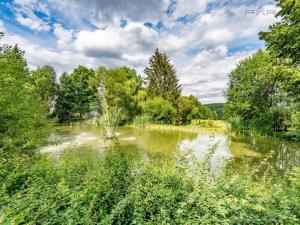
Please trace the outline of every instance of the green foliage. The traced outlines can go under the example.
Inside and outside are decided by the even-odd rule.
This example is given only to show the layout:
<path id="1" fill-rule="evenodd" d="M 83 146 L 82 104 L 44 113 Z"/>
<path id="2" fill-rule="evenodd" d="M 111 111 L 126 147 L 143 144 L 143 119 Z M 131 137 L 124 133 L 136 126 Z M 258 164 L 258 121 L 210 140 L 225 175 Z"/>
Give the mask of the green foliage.
<path id="1" fill-rule="evenodd" d="M 126 123 L 131 122 L 136 115 L 140 113 L 140 109 L 138 105 L 138 99 L 137 97 L 141 89 L 142 81 L 141 77 L 137 74 L 135 70 L 127 67 L 123 67 L 112 69 L 105 69 L 104 67 L 100 67 L 96 72 L 96 77 L 94 81 L 91 81 L 94 88 L 98 88 L 101 83 L 104 85 L 104 96 L 106 99 L 109 108 L 116 108 L 120 109 L 119 119 L 118 124 L 122 124 Z"/>
<path id="2" fill-rule="evenodd" d="M 299 67 L 300 61 L 300 20 L 299 22 L 300 14 L 300 2 L 293 0 L 276 0 L 277 7 L 280 9 L 277 15 L 280 19 L 280 21 L 270 26 L 268 32 L 260 32 L 259 37 L 266 42 L 267 49 L 277 57 L 272 61 L 278 65 L 285 65 L 285 71 L 282 72 L 287 74 L 281 85 L 282 85 L 285 93 L 284 100 L 281 108 L 271 109 L 269 113 L 273 120 L 273 127 L 276 127 L 275 130 L 285 130 L 284 137 L 293 140 L 300 140 L 299 138 L 300 128 L 299 130 L 297 115 L 300 110 L 299 106 L 300 94 L 299 90 L 300 80 L 300 71 Z M 270 122 L 267 126 L 271 127 Z M 277 124 L 279 120 L 281 124 Z"/>
<path id="3" fill-rule="evenodd" d="M 294 141 L 300 142 L 300 110 L 295 112 L 291 115 L 291 126 L 288 132 L 285 133 L 284 136 L 287 139 Z"/>
<path id="4" fill-rule="evenodd" d="M 224 103 L 213 103 L 209 104 L 206 104 L 204 105 L 210 108 L 210 109 L 216 113 L 216 118 L 217 120 L 221 120 L 223 119 L 223 115 Z"/>
<path id="5" fill-rule="evenodd" d="M 133 121 L 133 124 L 136 125 L 141 126 L 143 128 L 148 124 L 150 123 L 150 119 L 148 115 L 144 114 L 138 116 L 136 116 Z"/>
<path id="6" fill-rule="evenodd" d="M 154 54 L 149 61 L 149 67 L 146 67 L 144 71 L 147 77 L 146 79 L 147 83 L 147 92 L 150 97 L 158 97 L 156 96 L 162 97 L 167 100 L 171 102 L 173 106 L 177 106 L 179 98 L 181 94 L 181 87 L 178 83 L 178 80 L 176 76 L 176 72 L 173 66 L 170 62 L 170 60 L 165 53 L 159 52 L 157 48 Z"/>
<path id="7" fill-rule="evenodd" d="M 198 109 L 198 117 L 196 118 L 201 119 L 215 119 L 216 117 L 216 113 L 213 111 L 208 107 L 204 105 L 200 105 Z"/>
<path id="8" fill-rule="evenodd" d="M 13 47 L 9 46 L 1 46 L 0 51 L 0 134 L 0 154 L 6 154 L 7 153 L 13 155 L 13 152 L 31 152 L 38 146 L 42 144 L 49 131 L 47 128 L 49 124 L 46 118 L 46 108 L 41 99 L 36 87 L 32 84 L 31 79 L 24 56 L 24 54 L 17 46 Z M 2 155 L 0 157 L 1 161 L 6 160 L 6 158 Z"/>
<path id="9" fill-rule="evenodd" d="M 195 97 L 191 95 L 189 96 L 181 96 L 179 100 L 178 107 L 178 112 L 177 117 L 178 115 L 179 124 L 189 124 L 193 118 L 194 120 L 198 115 L 199 108 L 200 104 L 199 100 Z"/>
<path id="10" fill-rule="evenodd" d="M 89 82 L 95 75 L 94 71 L 83 66 L 78 66 L 80 67 L 75 68 L 71 74 L 63 73 L 60 79 L 60 84 L 59 89 L 57 94 L 57 98 L 55 108 L 55 113 L 57 117 L 59 122 L 69 122 L 73 120 L 83 119 L 86 114 L 91 111 L 93 105 L 95 105 L 96 97 L 96 91 L 90 86 Z"/>
<path id="11" fill-rule="evenodd" d="M 16 159 L 14 162 L 16 169 L 15 173 L 10 173 L 6 178 L 0 179 L 2 184 L 0 191 L 0 212 L 5 212 L 5 216 L 9 217 L 14 224 L 27 224 L 29 223 L 40 224 L 106 224 L 115 205 L 126 195 L 128 187 L 132 180 L 130 165 L 133 157 L 126 155 L 121 151 L 110 151 L 102 157 L 96 158 L 86 148 L 81 151 L 75 152 L 68 152 L 63 155 L 59 164 L 49 158 L 43 157 L 39 157 L 34 161 L 31 159 Z"/>
<path id="12" fill-rule="evenodd" d="M 43 102 L 47 105 L 49 113 L 52 108 L 53 108 L 53 104 L 56 94 L 58 86 L 56 83 L 56 75 L 55 71 L 53 67 L 49 65 L 45 65 L 45 66 L 40 67 L 35 70 L 31 72 L 31 76 L 32 82 L 36 88 L 38 93 L 38 94 Z"/>
<path id="13" fill-rule="evenodd" d="M 280 21 L 270 26 L 269 30 L 266 32 L 260 32 L 259 37 L 266 42 L 267 49 L 276 54 L 276 56 L 286 59 L 290 59 L 293 64 L 298 65 L 300 64 L 300 20 L 299 22 L 300 14 L 300 0 L 276 0 L 277 6 L 280 10 L 277 15 L 280 19 Z"/>
<path id="14" fill-rule="evenodd" d="M 173 104 L 169 102 L 161 97 L 156 97 L 152 99 L 148 99 L 145 103 L 142 104 L 142 109 L 144 114 L 148 115 L 151 121 L 151 122 L 161 124 L 171 124 L 175 122 L 176 110 L 172 105 Z"/>
<path id="15" fill-rule="evenodd" d="M 176 162 L 165 160 L 163 164 L 155 164 L 150 161 L 136 164 L 138 159 L 133 149 L 127 149 L 116 147 L 106 151 L 97 157 L 86 149 L 73 149 L 63 154 L 58 162 L 45 156 L 34 159 L 18 159 L 14 160 L 15 171 L 1 180 L 3 184 L 0 189 L 0 211 L 15 224 L 271 224 L 299 224 L 300 220 L 299 189 L 300 185 L 299 168 L 295 168 L 288 177 L 289 180 L 262 180 L 258 182 L 251 179 L 252 171 L 244 171 L 237 175 L 226 172 L 213 177 L 209 171 L 210 153 L 205 160 L 200 162 L 192 160 L 189 155 L 178 157 Z"/>
<path id="16" fill-rule="evenodd" d="M 201 105 L 201 104 L 197 98 L 191 95 L 189 96 L 181 96 L 179 100 L 178 107 L 178 113 L 177 115 L 179 124 L 190 124 L 192 120 L 201 119 L 214 119 L 215 116 L 213 111 L 205 105 Z"/>
<path id="17" fill-rule="evenodd" d="M 290 83 L 294 83 L 293 79 L 295 72 L 295 70 L 282 65 L 278 65 L 274 64 L 274 58 L 267 52 L 259 51 L 251 57 L 241 62 L 235 70 L 233 70 L 229 76 L 230 80 L 228 89 L 226 95 L 228 101 L 225 106 L 225 116 L 231 120 L 230 118 L 239 118 L 239 125 L 234 127 L 239 127 L 242 129 L 253 129 L 263 133 L 271 134 L 275 131 L 287 131 L 290 126 L 290 120 L 291 114 L 295 108 L 294 94 L 291 92 Z"/>

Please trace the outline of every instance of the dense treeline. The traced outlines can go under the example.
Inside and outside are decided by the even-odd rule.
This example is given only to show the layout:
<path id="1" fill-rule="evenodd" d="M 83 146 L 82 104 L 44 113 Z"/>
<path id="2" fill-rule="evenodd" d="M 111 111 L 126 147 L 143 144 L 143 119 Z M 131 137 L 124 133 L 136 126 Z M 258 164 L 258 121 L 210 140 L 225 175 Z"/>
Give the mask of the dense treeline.
<path id="1" fill-rule="evenodd" d="M 102 91 L 108 105 L 111 110 L 119 109 L 118 120 L 118 124 L 131 123 L 136 117 L 136 121 L 142 117 L 153 123 L 168 124 L 188 124 L 194 119 L 212 119 L 216 116 L 209 108 L 201 104 L 197 98 L 193 96 L 181 96 L 181 87 L 176 76 L 176 72 L 165 53 L 161 53 L 157 49 L 150 59 L 149 66 L 145 70 L 146 78 L 143 80 L 141 76 L 136 73 L 136 71 L 127 67 L 111 68 L 100 67 L 95 71 L 82 66 L 75 68 L 71 74 L 63 73 L 60 77 L 60 81 L 57 85 L 57 89 L 53 115 L 60 122 L 70 122 L 87 118 L 93 113 L 97 113 L 101 116 L 103 113 L 100 102 L 99 89 L 103 89 Z M 39 71 L 43 70 L 40 67 Z"/>
<path id="2" fill-rule="evenodd" d="M 260 50 L 249 58 L 242 61 L 229 75 L 230 80 L 228 89 L 226 93 L 227 101 L 225 108 L 225 115 L 231 123 L 234 130 L 251 130 L 266 134 L 280 133 L 285 137 L 294 140 L 300 140 L 300 73 L 299 65 L 300 38 L 300 20 L 299 22 L 300 5 L 300 1 L 278 1 L 276 2 L 281 9 L 277 15 L 281 17 L 281 21 L 269 27 L 269 31 L 260 33 L 260 38 L 266 42 L 267 50 L 265 51 Z"/>
<path id="3" fill-rule="evenodd" d="M 152 123 L 167 124 L 188 124 L 194 119 L 215 119 L 215 113 L 207 107 L 201 104 L 197 98 L 193 96 L 182 96 L 180 85 L 176 76 L 176 72 L 165 53 L 162 53 L 156 50 L 154 55 L 150 58 L 149 65 L 145 70 L 146 78 L 144 79 L 133 69 L 124 66 L 117 68 L 106 68 L 102 66 L 95 70 L 80 65 L 69 74 L 64 71 L 59 78 L 59 82 L 56 81 L 57 77 L 56 73 L 53 67 L 49 65 L 42 66 L 33 71 L 29 71 L 26 66 L 26 62 L 23 58 L 23 53 L 16 47 L 15 52 L 20 55 L 23 65 L 24 73 L 21 75 L 27 78 L 31 86 L 35 88 L 35 93 L 46 108 L 46 116 L 52 118 L 61 123 L 70 122 L 86 119 L 96 115 L 100 116 L 104 114 L 101 104 L 101 97 L 105 97 L 108 106 L 111 111 L 119 110 L 117 123 L 121 125 L 132 122 L 136 119 L 143 118 Z M 7 55 L 11 47 L 7 46 L 3 50 L 3 54 Z M 99 89 L 103 89 L 103 96 L 100 96 Z"/>
<path id="4" fill-rule="evenodd" d="M 221 120 L 223 119 L 223 113 L 224 107 L 224 103 L 209 103 L 211 104 L 206 104 L 204 105 L 210 108 L 210 109 L 216 113 L 216 119 Z"/>

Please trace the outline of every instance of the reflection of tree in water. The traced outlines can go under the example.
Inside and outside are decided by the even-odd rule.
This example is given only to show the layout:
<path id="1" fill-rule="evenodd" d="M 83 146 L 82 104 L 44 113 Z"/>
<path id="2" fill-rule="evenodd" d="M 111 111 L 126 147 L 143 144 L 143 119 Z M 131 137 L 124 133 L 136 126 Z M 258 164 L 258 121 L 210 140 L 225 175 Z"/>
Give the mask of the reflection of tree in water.
<path id="1" fill-rule="evenodd" d="M 299 165 L 300 163 L 300 149 L 299 145 L 297 149 L 297 147 L 292 145 L 287 145 L 286 143 L 282 143 L 277 145 L 277 148 L 275 148 L 274 155 L 272 159 L 271 159 L 274 163 L 275 168 L 279 170 L 285 171 L 289 169 L 295 165 Z"/>
<path id="2" fill-rule="evenodd" d="M 266 164 L 260 166 L 260 172 L 264 172 L 266 170 L 270 167 L 280 173 L 284 173 L 295 165 L 300 165 L 300 144 L 298 143 L 290 142 L 281 140 L 271 139 L 260 137 L 247 137 L 243 136 L 245 137 L 232 138 L 232 141 L 243 143 L 250 149 L 263 154 L 263 157 L 259 158 L 245 159 L 233 160 L 238 164 L 249 163 L 256 167 L 260 165 L 264 161 L 266 161 Z"/>

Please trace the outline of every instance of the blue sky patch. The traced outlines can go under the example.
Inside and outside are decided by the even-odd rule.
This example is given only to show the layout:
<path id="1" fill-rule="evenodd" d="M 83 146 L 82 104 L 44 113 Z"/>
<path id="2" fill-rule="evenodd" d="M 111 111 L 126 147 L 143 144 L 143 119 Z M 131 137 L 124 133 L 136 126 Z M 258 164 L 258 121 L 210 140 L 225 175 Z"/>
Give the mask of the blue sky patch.
<path id="1" fill-rule="evenodd" d="M 120 23 L 120 27 L 123 28 L 125 28 L 128 24 L 127 20 L 123 19 L 121 19 Z"/>
<path id="2" fill-rule="evenodd" d="M 177 2 L 175 0 L 171 0 L 171 3 L 169 5 L 167 10 L 166 11 L 167 16 L 169 16 L 170 17 L 173 13 L 175 10 Z"/>

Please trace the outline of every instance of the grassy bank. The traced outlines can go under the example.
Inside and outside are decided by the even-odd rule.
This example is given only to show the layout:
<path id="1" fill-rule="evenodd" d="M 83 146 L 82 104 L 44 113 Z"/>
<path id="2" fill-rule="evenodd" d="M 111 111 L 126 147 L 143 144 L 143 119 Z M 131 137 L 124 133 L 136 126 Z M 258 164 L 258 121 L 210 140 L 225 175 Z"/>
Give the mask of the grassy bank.
<path id="1" fill-rule="evenodd" d="M 136 124 L 126 125 L 126 127 L 141 128 L 149 129 L 152 130 L 173 131 L 187 132 L 198 133 L 202 132 L 211 133 L 225 133 L 229 131 L 229 126 L 227 125 L 229 124 L 224 121 L 218 120 L 195 120 L 189 125 L 171 125 L 151 124 L 144 124 L 146 125 Z"/>

